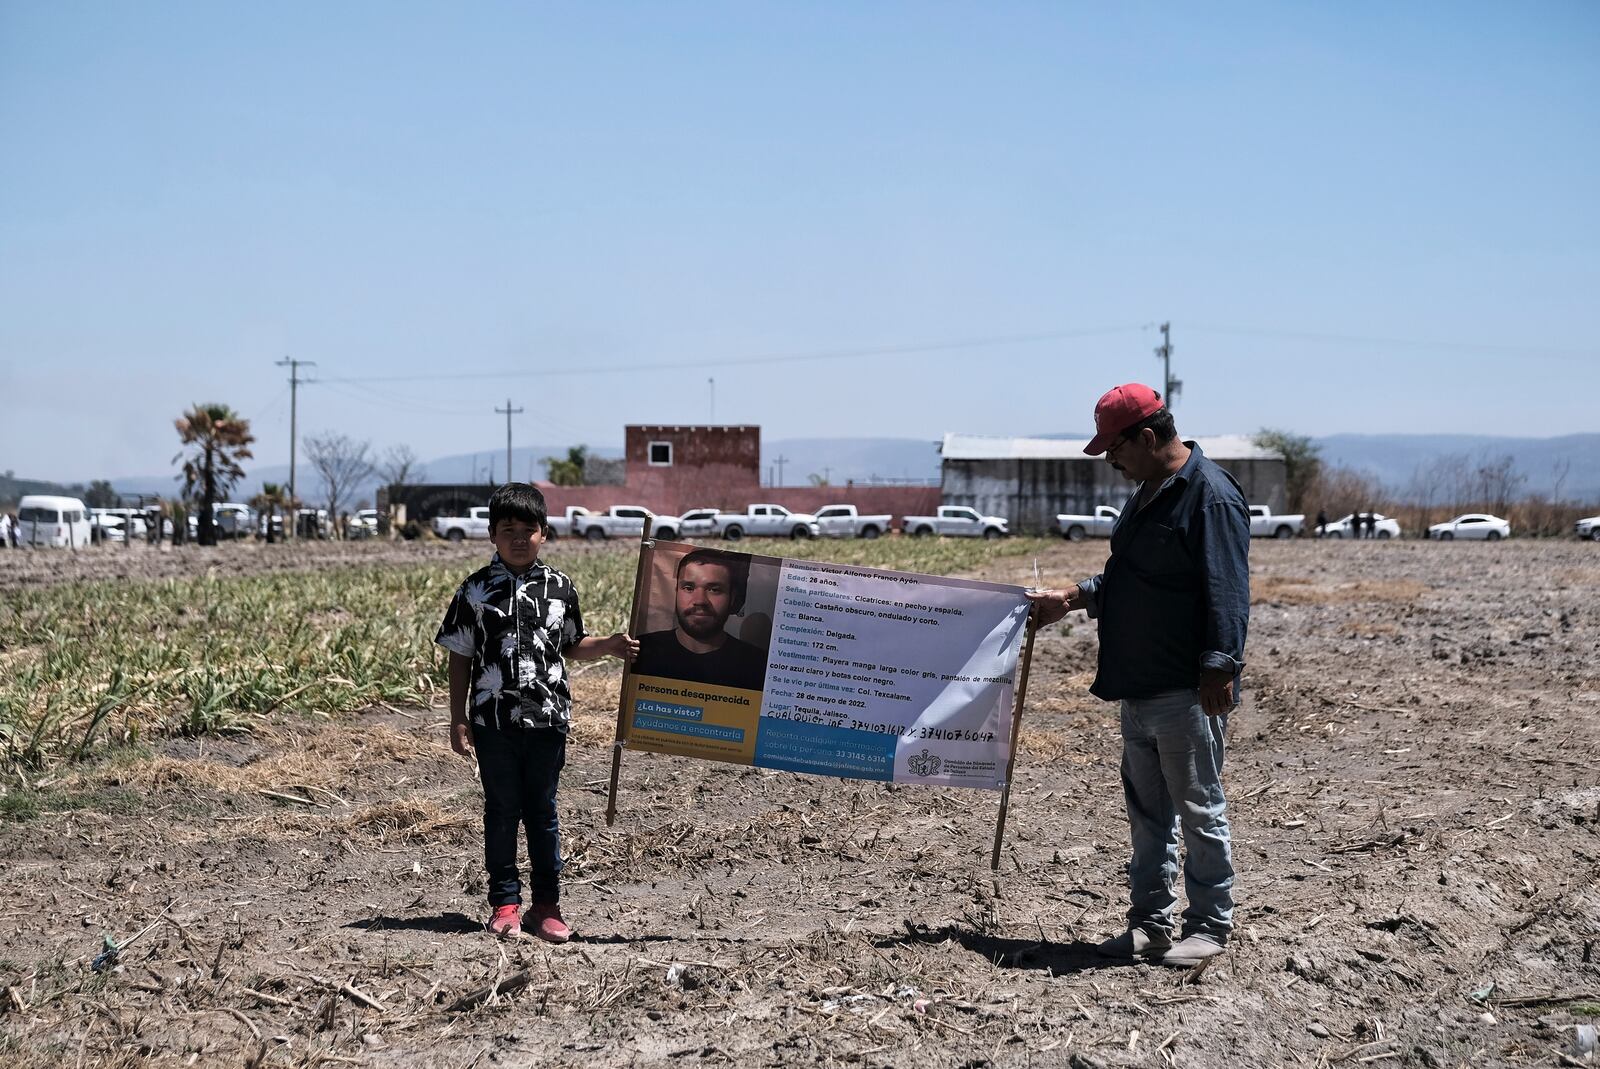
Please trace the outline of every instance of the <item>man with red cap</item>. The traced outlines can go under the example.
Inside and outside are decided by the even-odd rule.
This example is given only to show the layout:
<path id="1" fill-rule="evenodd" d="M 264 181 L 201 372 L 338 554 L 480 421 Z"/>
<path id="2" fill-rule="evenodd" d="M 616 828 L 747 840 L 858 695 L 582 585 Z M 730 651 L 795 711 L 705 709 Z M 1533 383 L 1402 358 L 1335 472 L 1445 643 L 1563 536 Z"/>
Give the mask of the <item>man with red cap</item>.
<path id="1" fill-rule="evenodd" d="M 1221 773 L 1227 717 L 1237 700 L 1249 612 L 1249 511 L 1237 480 L 1204 456 L 1196 442 L 1179 440 L 1172 416 L 1156 391 L 1137 383 L 1117 386 L 1102 396 L 1095 409 L 1096 434 L 1085 448 L 1137 484 L 1112 532 L 1109 558 L 1102 573 L 1069 588 L 1032 593 L 1038 623 L 1045 626 L 1080 608 L 1099 624 L 1098 671 L 1090 692 L 1121 704 L 1122 777 L 1131 833 L 1129 928 L 1097 947 L 1106 956 L 1188 966 L 1223 952 L 1232 928 L 1234 874 Z M 1183 879 L 1187 899 L 1181 940 L 1173 942 L 1180 831 L 1185 852 Z"/>

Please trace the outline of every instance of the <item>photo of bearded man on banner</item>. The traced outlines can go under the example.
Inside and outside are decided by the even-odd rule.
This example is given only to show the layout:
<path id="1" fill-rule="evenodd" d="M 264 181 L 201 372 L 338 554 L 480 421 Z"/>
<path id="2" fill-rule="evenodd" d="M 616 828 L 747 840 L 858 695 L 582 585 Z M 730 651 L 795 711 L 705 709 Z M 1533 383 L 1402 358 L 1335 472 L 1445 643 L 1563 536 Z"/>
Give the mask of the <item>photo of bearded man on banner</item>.
<path id="1" fill-rule="evenodd" d="M 747 555 L 712 549 L 693 549 L 677 557 L 667 544 L 659 544 L 654 552 L 649 624 L 660 627 L 669 606 L 672 625 L 639 635 L 640 653 L 631 670 L 634 674 L 757 691 L 763 690 L 777 583 L 777 568 L 755 562 Z M 665 583 L 671 583 L 671 597 L 666 596 Z"/>

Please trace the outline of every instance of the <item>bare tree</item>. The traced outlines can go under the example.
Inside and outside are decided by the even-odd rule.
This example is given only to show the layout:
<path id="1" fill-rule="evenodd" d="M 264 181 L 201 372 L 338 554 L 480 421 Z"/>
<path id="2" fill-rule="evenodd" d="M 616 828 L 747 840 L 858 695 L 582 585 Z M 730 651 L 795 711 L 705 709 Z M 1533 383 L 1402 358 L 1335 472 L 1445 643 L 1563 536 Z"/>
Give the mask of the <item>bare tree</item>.
<path id="1" fill-rule="evenodd" d="M 1565 457 L 1553 463 L 1551 471 L 1551 490 L 1548 496 L 1531 491 L 1513 511 L 1519 513 L 1513 524 L 1518 531 L 1541 536 L 1558 535 L 1568 529 L 1571 521 L 1570 510 L 1564 499 L 1563 489 L 1571 469 L 1571 459 Z"/>
<path id="2" fill-rule="evenodd" d="M 375 464 L 375 468 L 384 485 L 407 485 L 414 481 L 419 481 L 426 476 L 425 468 L 420 464 L 416 455 L 410 447 L 405 445 L 390 446 Z"/>
<path id="3" fill-rule="evenodd" d="M 1571 464 L 1571 457 L 1564 457 L 1552 465 L 1552 488 L 1551 499 L 1553 503 L 1559 506 L 1565 504 L 1564 485 L 1570 474 Z"/>
<path id="4" fill-rule="evenodd" d="M 1469 460 L 1465 454 L 1446 454 L 1436 458 L 1430 466 L 1429 473 L 1434 483 L 1444 491 L 1441 501 L 1453 514 L 1467 510 L 1472 493 L 1472 475 Z"/>
<path id="5" fill-rule="evenodd" d="M 328 510 L 330 520 L 338 530 L 339 502 L 349 497 L 365 482 L 373 477 L 375 469 L 369 455 L 371 446 L 369 441 L 356 441 L 344 435 L 330 433 L 319 436 L 308 436 L 303 443 L 309 461 L 322 477 L 328 491 Z"/>
<path id="6" fill-rule="evenodd" d="M 1307 507 L 1312 505 L 1327 512 L 1331 519 L 1360 511 L 1370 511 L 1380 507 L 1388 507 L 1389 496 L 1378 479 L 1369 472 L 1342 466 L 1318 464 L 1312 481 L 1303 490 Z"/>
<path id="7" fill-rule="evenodd" d="M 1498 515 L 1504 515 L 1514 495 L 1526 481 L 1526 477 L 1514 471 L 1515 458 L 1508 454 L 1491 461 L 1484 457 L 1475 472 L 1479 499 L 1486 510 Z"/>
<path id="8" fill-rule="evenodd" d="M 1406 499 L 1417 509 L 1418 517 L 1417 527 L 1424 532 L 1433 522 L 1433 507 L 1440 491 L 1440 485 L 1434 474 L 1418 464 L 1413 470 L 1405 492 Z"/>

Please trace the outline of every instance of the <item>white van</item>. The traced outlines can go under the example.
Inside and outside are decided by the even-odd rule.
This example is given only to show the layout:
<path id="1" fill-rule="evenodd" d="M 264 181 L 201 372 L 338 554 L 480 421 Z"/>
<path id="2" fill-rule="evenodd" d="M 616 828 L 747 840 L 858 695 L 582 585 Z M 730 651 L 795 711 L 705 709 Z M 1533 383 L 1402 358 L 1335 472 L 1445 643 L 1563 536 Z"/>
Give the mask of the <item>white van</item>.
<path id="1" fill-rule="evenodd" d="M 18 546 L 82 548 L 89 545 L 91 524 L 87 507 L 79 498 L 47 495 L 24 495 L 19 502 L 17 536 Z"/>

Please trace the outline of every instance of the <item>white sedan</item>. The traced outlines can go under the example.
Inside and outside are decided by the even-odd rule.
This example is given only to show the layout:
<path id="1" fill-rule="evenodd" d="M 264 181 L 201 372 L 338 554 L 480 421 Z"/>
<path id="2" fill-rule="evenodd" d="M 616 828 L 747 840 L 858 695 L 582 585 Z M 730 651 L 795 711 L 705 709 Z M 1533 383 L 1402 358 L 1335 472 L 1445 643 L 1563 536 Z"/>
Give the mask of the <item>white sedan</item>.
<path id="1" fill-rule="evenodd" d="M 1578 538 L 1600 542 L 1600 516 L 1595 516 L 1578 520 L 1575 525 L 1575 530 Z"/>
<path id="2" fill-rule="evenodd" d="M 1495 541 L 1512 536 L 1509 521 L 1487 514 L 1464 514 L 1452 520 L 1430 526 L 1428 530 L 1428 538 L 1441 540 L 1472 539 Z"/>
<path id="3" fill-rule="evenodd" d="M 1353 514 L 1327 524 L 1324 528 L 1323 538 L 1352 538 L 1367 537 L 1364 524 L 1360 530 L 1352 532 L 1351 528 L 1355 518 Z M 1375 522 L 1372 537 L 1382 540 L 1400 537 L 1401 531 L 1398 521 L 1373 512 L 1371 515 Z"/>

